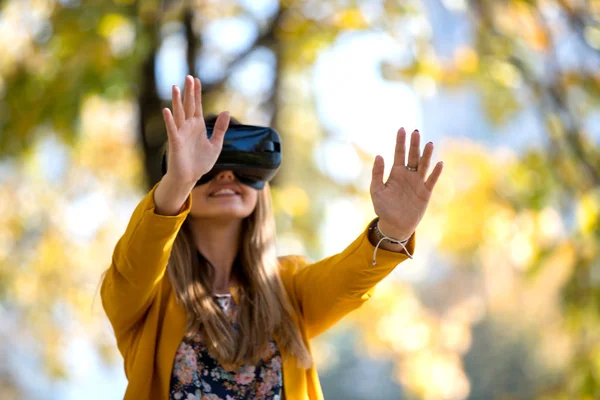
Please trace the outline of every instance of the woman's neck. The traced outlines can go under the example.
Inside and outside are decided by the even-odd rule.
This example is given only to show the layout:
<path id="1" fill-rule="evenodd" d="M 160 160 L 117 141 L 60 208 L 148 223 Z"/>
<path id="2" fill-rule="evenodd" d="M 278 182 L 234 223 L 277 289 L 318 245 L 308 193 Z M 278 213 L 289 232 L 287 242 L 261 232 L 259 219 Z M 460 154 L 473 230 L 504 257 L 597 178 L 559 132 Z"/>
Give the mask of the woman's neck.
<path id="1" fill-rule="evenodd" d="M 192 234 L 195 246 L 210 263 L 214 266 L 215 272 L 213 284 L 213 289 L 215 293 L 228 293 L 230 285 L 232 267 L 238 252 L 240 241 L 240 237 L 242 226 L 242 221 L 233 219 L 229 220 L 191 218 L 189 224 Z"/>

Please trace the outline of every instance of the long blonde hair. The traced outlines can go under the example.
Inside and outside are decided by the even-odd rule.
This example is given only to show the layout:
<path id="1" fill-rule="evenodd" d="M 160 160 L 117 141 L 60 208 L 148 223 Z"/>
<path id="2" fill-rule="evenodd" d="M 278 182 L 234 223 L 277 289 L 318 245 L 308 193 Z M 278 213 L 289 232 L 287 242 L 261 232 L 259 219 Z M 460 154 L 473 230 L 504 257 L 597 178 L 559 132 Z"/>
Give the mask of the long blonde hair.
<path id="1" fill-rule="evenodd" d="M 294 312 L 279 275 L 279 266 L 275 251 L 275 227 L 271 203 L 270 189 L 268 183 L 258 193 L 257 204 L 253 213 L 242 221 L 241 243 L 232 272 L 232 278 L 238 283 L 239 333 L 235 331 L 213 296 L 214 267 L 196 249 L 187 219 L 183 225 L 174 243 L 167 270 L 177 300 L 185 310 L 187 315 L 186 337 L 192 337 L 198 332 L 211 354 L 225 366 L 232 367 L 246 362 L 257 363 L 264 355 L 270 339 L 276 337 L 283 351 L 296 357 L 299 366 L 307 368 L 312 364 L 311 356 L 294 322 Z"/>

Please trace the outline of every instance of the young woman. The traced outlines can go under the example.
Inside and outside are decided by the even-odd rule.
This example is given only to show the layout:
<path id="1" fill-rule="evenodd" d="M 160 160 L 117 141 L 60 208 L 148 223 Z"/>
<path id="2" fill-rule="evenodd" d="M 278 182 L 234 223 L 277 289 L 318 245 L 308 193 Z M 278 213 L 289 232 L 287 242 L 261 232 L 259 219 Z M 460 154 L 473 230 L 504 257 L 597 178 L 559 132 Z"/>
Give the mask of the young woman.
<path id="1" fill-rule="evenodd" d="M 377 155 L 373 168 L 371 196 L 377 216 L 361 235 L 341 253 L 310 265 L 300 256 L 276 257 L 274 251 L 274 222 L 268 183 L 260 190 L 242 183 L 231 170 L 220 171 L 209 182 L 198 184 L 199 179 L 213 169 L 221 150 L 231 116 L 223 111 L 216 120 L 212 136 L 208 138 L 202 110 L 200 81 L 187 75 L 183 99 L 177 87 L 173 88 L 172 111 L 163 110 L 168 136 L 167 173 L 135 209 L 125 233 L 116 245 L 111 264 L 102 283 L 101 294 L 103 305 L 115 332 L 118 348 L 123 356 L 128 383 L 125 399 L 277 399 L 298 400 L 323 398 L 317 372 L 312 360 L 309 340 L 327 329 L 370 297 L 374 286 L 400 263 L 412 256 L 415 245 L 415 230 L 424 215 L 434 187 L 442 171 L 442 162 L 438 163 L 426 180 L 434 145 L 428 142 L 421 156 L 418 130 L 412 133 L 407 165 L 405 159 L 405 130 L 398 130 L 394 164 L 388 180 L 383 182 L 384 160 Z"/>

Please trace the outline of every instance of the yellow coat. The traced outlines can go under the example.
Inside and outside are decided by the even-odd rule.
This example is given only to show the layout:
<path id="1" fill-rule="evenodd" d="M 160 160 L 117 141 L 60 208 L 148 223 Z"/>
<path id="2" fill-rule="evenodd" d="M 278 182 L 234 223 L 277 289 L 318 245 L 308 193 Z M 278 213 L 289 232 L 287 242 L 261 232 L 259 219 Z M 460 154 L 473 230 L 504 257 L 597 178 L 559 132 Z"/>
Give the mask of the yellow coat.
<path id="1" fill-rule="evenodd" d="M 175 238 L 191 207 L 191 195 L 179 215 L 162 217 L 154 212 L 154 194 L 155 186 L 135 209 L 125 232 L 115 247 L 111 265 L 102 283 L 101 292 L 102 304 L 113 327 L 118 347 L 123 357 L 128 384 L 124 400 L 168 399 L 170 378 L 176 351 L 183 338 L 186 325 L 185 311 L 176 301 L 165 269 Z M 366 230 L 342 252 L 310 265 L 300 256 L 280 256 L 280 275 L 297 315 L 298 326 L 307 346 L 310 339 L 333 325 L 349 312 L 357 308 L 371 296 L 374 286 L 401 262 L 407 259 L 407 255 L 378 249 L 376 266 L 371 265 L 374 247 L 368 239 L 368 231 Z M 286 400 L 324 399 L 316 368 L 302 369 L 297 367 L 295 358 L 283 355 L 283 385 Z M 414 234 L 406 246 L 410 254 L 414 252 L 415 238 Z"/>

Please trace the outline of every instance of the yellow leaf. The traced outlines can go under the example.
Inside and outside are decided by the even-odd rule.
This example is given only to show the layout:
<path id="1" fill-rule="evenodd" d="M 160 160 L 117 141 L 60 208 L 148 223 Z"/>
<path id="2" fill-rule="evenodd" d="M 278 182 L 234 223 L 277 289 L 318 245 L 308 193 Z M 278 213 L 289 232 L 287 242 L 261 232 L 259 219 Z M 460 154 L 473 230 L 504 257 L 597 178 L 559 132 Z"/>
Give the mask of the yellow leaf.
<path id="1" fill-rule="evenodd" d="M 279 190 L 272 190 L 276 207 L 293 216 L 302 216 L 307 212 L 310 202 L 309 198 L 305 191 L 301 188 L 296 186 L 288 186 Z"/>
<path id="2" fill-rule="evenodd" d="M 579 202 L 576 213 L 578 225 L 583 233 L 587 234 L 591 234 L 598 229 L 598 220 L 600 216 L 600 201 L 598 192 L 588 192 L 582 196 Z"/>
<path id="3" fill-rule="evenodd" d="M 473 73 L 477 70 L 479 63 L 479 59 L 477 53 L 471 48 L 466 47 L 458 48 L 454 54 L 454 62 L 456 66 L 461 72 L 468 73 Z"/>
<path id="4" fill-rule="evenodd" d="M 130 24 L 129 19 L 121 14 L 112 13 L 114 14 L 108 14 L 103 17 L 98 25 L 97 29 L 99 34 L 105 37 L 109 37 L 118 29 L 125 24 Z"/>
<path id="5" fill-rule="evenodd" d="M 369 26 L 364 17 L 364 16 L 360 10 L 355 8 L 350 8 L 352 9 L 347 9 L 340 12 L 336 15 L 336 24 L 339 28 L 346 29 L 363 29 Z"/>

